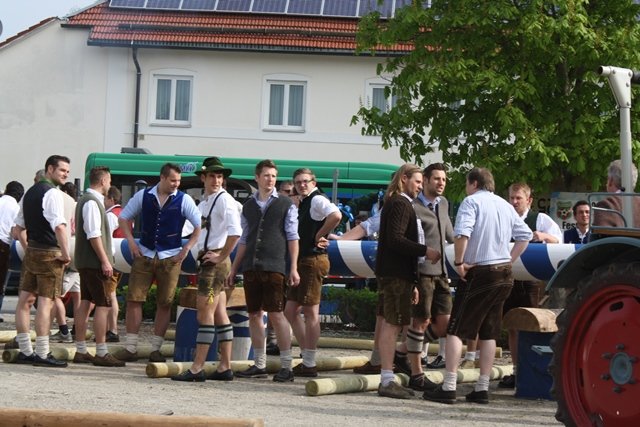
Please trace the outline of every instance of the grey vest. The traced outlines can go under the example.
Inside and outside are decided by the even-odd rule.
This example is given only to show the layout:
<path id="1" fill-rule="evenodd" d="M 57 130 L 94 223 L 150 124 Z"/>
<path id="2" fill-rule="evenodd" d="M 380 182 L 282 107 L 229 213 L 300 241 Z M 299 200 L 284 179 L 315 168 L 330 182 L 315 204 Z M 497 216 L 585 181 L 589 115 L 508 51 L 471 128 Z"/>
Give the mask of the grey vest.
<path id="1" fill-rule="evenodd" d="M 96 269 L 101 269 L 101 262 L 87 237 L 84 227 L 84 219 L 82 213 L 83 207 L 88 201 L 92 200 L 96 202 L 100 210 L 101 220 L 101 238 L 103 247 L 106 254 L 113 266 L 112 238 L 103 204 L 91 193 L 85 192 L 79 201 L 76 207 L 76 232 L 74 256 L 74 260 L 76 268 L 81 269 L 87 268 Z"/>
<path id="2" fill-rule="evenodd" d="M 437 208 L 438 217 L 435 208 L 431 209 L 423 204 L 420 200 L 416 199 L 413 203 L 416 214 L 422 225 L 425 236 L 425 243 L 428 247 L 433 248 L 441 252 L 443 256 L 441 262 L 434 264 L 429 260 L 419 264 L 419 273 L 424 275 L 437 276 L 446 275 L 446 269 L 444 266 L 444 249 L 446 241 L 453 242 L 453 228 L 448 213 L 448 202 L 445 198 L 441 196 Z"/>
<path id="3" fill-rule="evenodd" d="M 276 197 L 267 206 L 263 214 L 255 198 L 251 197 L 243 206 L 243 214 L 247 222 L 247 232 L 246 251 L 241 266 L 241 271 L 259 271 L 278 272 L 286 275 L 287 240 L 285 230 L 285 219 L 292 202 L 288 197 Z"/>

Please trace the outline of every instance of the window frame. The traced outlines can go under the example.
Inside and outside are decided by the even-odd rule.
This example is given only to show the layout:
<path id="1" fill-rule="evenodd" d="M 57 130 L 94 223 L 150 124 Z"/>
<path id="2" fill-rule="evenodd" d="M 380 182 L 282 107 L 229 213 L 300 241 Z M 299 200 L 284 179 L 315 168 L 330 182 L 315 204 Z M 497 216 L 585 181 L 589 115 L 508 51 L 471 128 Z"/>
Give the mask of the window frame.
<path id="1" fill-rule="evenodd" d="M 373 97 L 374 89 L 380 89 L 385 90 L 386 87 L 390 87 L 391 83 L 390 79 L 381 78 L 380 76 L 375 78 L 367 79 L 365 87 L 365 105 L 367 109 L 371 109 L 374 107 L 373 102 Z M 386 107 L 384 111 L 381 111 L 382 114 L 388 113 L 396 104 L 396 100 L 395 96 L 391 93 L 386 99 Z"/>
<path id="2" fill-rule="evenodd" d="M 305 132 L 307 127 L 308 121 L 307 115 L 308 111 L 307 105 L 308 101 L 309 79 L 304 76 L 292 74 L 272 74 L 263 76 L 262 126 L 262 131 L 300 132 Z M 303 90 L 302 97 L 302 103 L 300 115 L 301 121 L 301 125 L 289 125 L 289 96 L 291 86 L 302 86 Z M 282 112 L 282 124 L 275 125 L 269 123 L 271 110 L 271 89 L 273 85 L 284 85 Z"/>
<path id="3" fill-rule="evenodd" d="M 164 69 L 151 71 L 149 90 L 149 124 L 153 126 L 186 127 L 191 127 L 193 118 L 194 100 L 195 73 L 187 70 L 171 69 Z M 158 84 L 160 80 L 169 80 L 171 84 L 170 92 L 169 119 L 158 119 L 157 114 Z M 189 87 L 188 120 L 180 120 L 176 119 L 176 102 L 178 81 L 189 81 Z"/>

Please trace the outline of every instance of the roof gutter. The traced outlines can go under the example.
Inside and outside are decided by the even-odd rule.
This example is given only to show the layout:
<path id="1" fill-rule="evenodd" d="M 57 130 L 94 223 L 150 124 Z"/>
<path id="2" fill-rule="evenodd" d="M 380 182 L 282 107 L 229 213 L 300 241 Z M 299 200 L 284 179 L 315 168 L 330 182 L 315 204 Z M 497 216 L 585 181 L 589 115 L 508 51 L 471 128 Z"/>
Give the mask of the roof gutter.
<path id="1" fill-rule="evenodd" d="M 136 77 L 135 100 L 134 125 L 133 140 L 133 148 L 138 148 L 139 119 L 140 91 L 141 91 L 141 69 L 138 61 L 137 54 L 138 48 L 133 45 L 132 52 L 132 57 L 134 64 L 136 68 Z"/>

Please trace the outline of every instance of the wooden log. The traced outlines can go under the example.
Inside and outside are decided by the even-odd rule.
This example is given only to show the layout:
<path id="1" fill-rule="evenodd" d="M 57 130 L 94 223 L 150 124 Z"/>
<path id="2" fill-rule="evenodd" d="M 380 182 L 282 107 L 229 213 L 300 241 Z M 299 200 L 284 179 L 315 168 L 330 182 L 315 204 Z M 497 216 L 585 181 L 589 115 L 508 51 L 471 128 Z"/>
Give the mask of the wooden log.
<path id="1" fill-rule="evenodd" d="M 563 309 L 554 309 L 528 308 L 520 307 L 510 310 L 504 317 L 503 322 L 503 326 L 508 329 L 531 332 L 546 332 L 550 333 L 557 332 L 556 318 Z"/>
<path id="2" fill-rule="evenodd" d="M 188 286 L 180 289 L 179 300 L 179 305 L 186 308 L 190 308 L 194 309 L 196 308 L 197 294 L 198 287 Z"/>
<path id="3" fill-rule="evenodd" d="M 14 331 L 0 331 L 0 343 L 6 343 L 11 341 L 17 336 L 17 331 L 13 330 Z M 29 331 L 30 338 L 33 342 L 36 338 L 36 334 L 34 330 Z M 86 334 L 86 339 L 90 339 L 92 337 L 92 333 L 88 330 Z M 54 334 L 58 332 L 57 330 L 52 330 L 49 334 Z"/>
<path id="4" fill-rule="evenodd" d="M 367 356 L 344 356 L 342 357 L 321 357 L 316 360 L 316 364 L 318 371 L 348 370 L 362 365 L 368 361 Z M 191 362 L 169 362 L 165 363 L 148 363 L 146 369 L 147 376 L 151 378 L 157 378 L 168 377 L 182 373 L 191 367 Z M 255 363 L 252 361 L 232 361 L 231 368 L 234 372 L 244 370 Z M 268 373 L 276 373 L 281 367 L 280 359 L 268 359 L 266 368 Z M 204 369 L 207 375 L 213 373 L 217 368 L 217 362 L 210 364 L 205 364 Z M 295 366 L 302 362 L 302 359 L 293 359 L 292 366 Z"/>
<path id="5" fill-rule="evenodd" d="M 0 419 L 3 425 L 10 425 L 28 427 L 64 427 L 68 426 L 81 427 L 89 427 L 114 425 L 144 427 L 165 426 L 208 427 L 248 427 L 253 426 L 260 427 L 265 425 L 262 419 L 248 418 L 244 419 L 222 418 L 206 416 L 173 416 L 138 414 L 106 413 L 100 413 L 79 411 L 34 409 L 28 408 L 0 408 Z"/>
<path id="6" fill-rule="evenodd" d="M 325 378 L 310 380 L 305 385 L 305 390 L 308 396 L 315 396 L 371 391 L 377 390 L 380 383 L 380 375 L 346 375 L 335 378 Z M 406 387 L 408 383 L 408 376 L 404 374 L 396 374 L 395 377 L 397 382 Z"/>
<path id="7" fill-rule="evenodd" d="M 0 331 L 0 343 L 6 343 L 11 341 L 16 337 L 17 333 L 17 331 L 13 330 L 11 331 Z M 34 331 L 30 331 L 30 336 L 31 340 L 35 340 L 36 335 Z"/>
<path id="8" fill-rule="evenodd" d="M 356 350 L 373 350 L 373 340 L 365 339 L 349 338 L 327 337 L 320 337 L 318 343 L 318 347 L 325 348 L 353 349 Z M 429 343 L 429 355 L 437 355 L 439 351 L 439 344 L 435 343 Z M 495 357 L 502 357 L 502 347 L 496 347 Z M 292 345 L 298 345 L 295 337 L 292 337 Z M 466 352 L 466 345 L 463 345 L 462 352 Z"/>
<path id="9" fill-rule="evenodd" d="M 243 288 L 235 288 L 227 293 L 227 302 L 226 307 L 246 307 L 245 292 Z"/>
<path id="10" fill-rule="evenodd" d="M 57 359 L 61 360 L 72 361 L 76 352 L 75 346 L 65 347 L 52 346 L 50 350 L 51 354 Z M 18 349 L 11 349 L 9 350 L 5 350 L 2 354 L 2 360 L 6 363 L 13 363 L 17 358 L 19 351 Z M 143 346 L 138 346 L 138 357 L 142 359 L 148 358 L 153 348 L 149 345 L 145 345 Z M 173 357 L 174 348 L 173 344 L 164 344 L 160 350 L 161 354 L 166 357 Z M 114 353 L 117 350 L 125 347 L 121 345 L 116 346 L 110 346 L 109 349 L 110 353 Z M 95 347 L 88 347 L 88 353 L 95 355 Z"/>
<path id="11" fill-rule="evenodd" d="M 306 383 L 305 388 L 307 395 L 311 396 L 372 391 L 377 390 L 380 382 L 380 375 L 346 375 L 334 378 L 324 378 L 311 380 Z M 479 369 L 460 369 L 457 373 L 457 383 L 467 383 L 477 381 L 479 376 Z M 506 365 L 504 366 L 494 366 L 489 377 L 494 380 L 513 373 L 513 365 Z M 439 371 L 429 371 L 424 374 L 432 381 L 438 383 L 442 383 L 443 379 L 443 372 Z M 405 387 L 408 382 L 408 376 L 401 374 L 395 375 L 397 381 Z"/>

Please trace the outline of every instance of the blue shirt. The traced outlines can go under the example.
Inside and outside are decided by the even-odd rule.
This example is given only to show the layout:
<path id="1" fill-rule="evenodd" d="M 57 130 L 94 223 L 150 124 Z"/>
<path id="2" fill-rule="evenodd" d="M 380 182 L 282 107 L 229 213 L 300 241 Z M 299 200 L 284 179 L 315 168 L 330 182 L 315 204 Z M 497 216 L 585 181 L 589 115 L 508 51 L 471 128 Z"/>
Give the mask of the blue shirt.
<path id="1" fill-rule="evenodd" d="M 142 210 L 145 189 L 139 191 L 130 199 L 121 213 L 120 217 L 129 221 L 133 221 Z M 201 217 L 200 212 L 192 198 L 186 194 L 182 199 L 181 210 L 182 215 L 195 227 L 200 227 L 201 223 Z M 142 255 L 146 257 L 153 258 L 157 255 L 159 259 L 165 259 L 176 255 L 181 251 L 181 247 L 160 251 L 152 250 L 139 243 L 139 245 Z M 148 193 L 154 195 L 160 204 L 156 184 Z M 170 195 L 177 195 L 177 190 Z"/>
<path id="2" fill-rule="evenodd" d="M 298 229 L 298 215 L 297 208 L 293 203 L 286 214 L 284 228 L 287 241 L 299 240 Z M 265 201 L 261 201 L 258 196 L 259 192 L 255 192 L 252 196 L 256 201 L 261 210 L 262 214 L 264 214 L 266 207 L 276 198 L 280 197 L 274 187 L 269 198 Z M 241 217 L 241 222 L 242 234 L 239 241 L 239 244 L 246 245 L 247 239 L 248 222 L 244 214 Z"/>
<path id="3" fill-rule="evenodd" d="M 468 264 L 489 265 L 509 262 L 511 258 L 510 251 L 510 243 L 512 238 L 516 241 L 530 241 L 533 234 L 529 228 L 507 201 L 486 190 L 479 190 L 465 198 L 459 207 L 455 223 L 454 236 L 465 236 L 469 238 L 463 261 Z"/>

